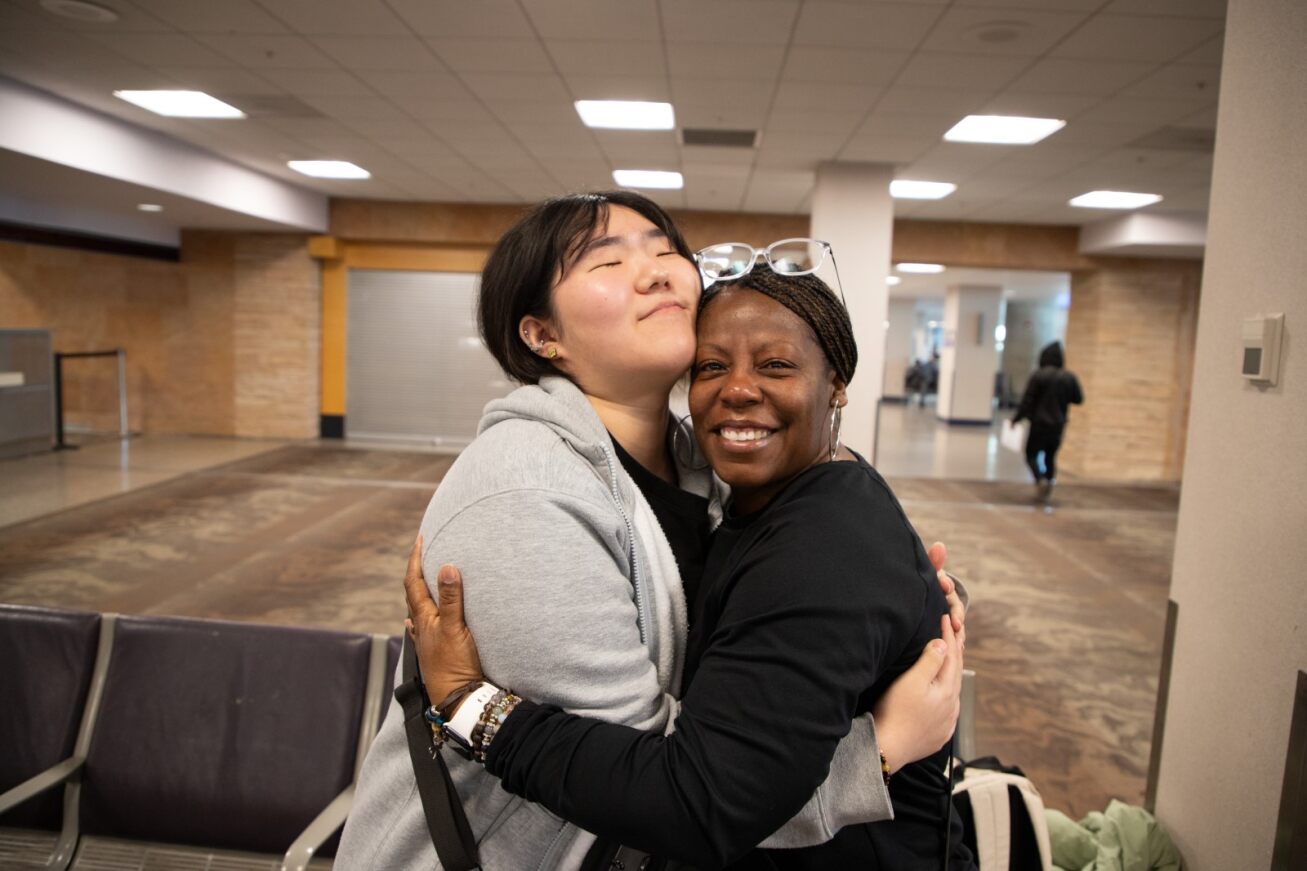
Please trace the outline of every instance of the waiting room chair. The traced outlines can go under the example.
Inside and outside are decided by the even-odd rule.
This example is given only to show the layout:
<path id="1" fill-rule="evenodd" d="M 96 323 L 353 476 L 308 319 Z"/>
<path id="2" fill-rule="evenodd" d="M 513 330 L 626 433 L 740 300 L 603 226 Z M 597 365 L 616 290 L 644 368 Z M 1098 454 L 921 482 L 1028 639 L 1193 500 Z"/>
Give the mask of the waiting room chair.
<path id="1" fill-rule="evenodd" d="M 0 605 L 0 659 L 5 673 L 0 683 L 0 789 L 6 790 L 0 796 L 0 868 L 65 868 L 76 846 L 80 788 L 79 777 L 89 745 L 90 732 L 103 686 L 115 616 L 17 605 Z"/>
<path id="2" fill-rule="evenodd" d="M 277 869 L 285 851 L 320 814 L 351 787 L 356 771 L 371 660 L 380 660 L 377 643 L 368 635 L 201 620 L 126 616 L 118 618 L 100 713 L 93 728 L 83 778 L 81 805 L 81 836 L 72 867 L 86 869 L 170 868 Z"/>

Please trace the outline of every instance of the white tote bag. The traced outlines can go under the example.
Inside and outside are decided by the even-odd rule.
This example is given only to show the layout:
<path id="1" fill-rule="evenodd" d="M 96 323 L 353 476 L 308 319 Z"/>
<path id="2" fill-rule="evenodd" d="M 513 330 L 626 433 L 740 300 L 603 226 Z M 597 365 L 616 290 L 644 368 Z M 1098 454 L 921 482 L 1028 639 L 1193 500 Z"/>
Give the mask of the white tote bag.
<path id="1" fill-rule="evenodd" d="M 1001 424 L 1000 443 L 1006 449 L 1020 454 L 1024 453 L 1028 424 L 1024 421 L 1015 424 L 1009 419 L 1004 419 Z"/>

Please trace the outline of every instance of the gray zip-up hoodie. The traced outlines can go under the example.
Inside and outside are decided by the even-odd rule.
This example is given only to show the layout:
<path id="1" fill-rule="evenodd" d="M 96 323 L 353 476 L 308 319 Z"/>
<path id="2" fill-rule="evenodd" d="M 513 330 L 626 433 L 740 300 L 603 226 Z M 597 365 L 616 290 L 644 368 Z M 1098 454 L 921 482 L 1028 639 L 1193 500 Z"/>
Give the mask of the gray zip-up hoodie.
<path id="1" fill-rule="evenodd" d="M 478 641 L 485 673 L 532 701 L 559 705 L 570 711 L 639 728 L 669 731 L 679 706 L 672 694 L 679 688 L 687 632 L 684 596 L 671 549 L 645 499 L 618 462 L 609 436 L 586 397 L 566 378 L 548 377 L 487 405 L 475 440 L 455 461 L 432 499 L 422 523 L 424 572 L 431 583 L 442 563 L 459 565 L 464 581 L 467 620 Z M 393 702 L 366 759 L 335 864 L 338 869 L 439 869 L 410 764 L 401 708 Z M 594 838 L 534 804 L 509 794 L 480 766 L 447 751 L 446 759 L 479 846 L 484 871 L 577 868 Z M 861 717 L 837 752 L 830 777 L 800 814 L 767 841 L 767 846 L 796 847 L 825 842 L 843 825 L 892 817 L 870 720 Z M 709 471 L 681 468 L 681 485 L 702 495 L 714 495 L 714 480 Z"/>

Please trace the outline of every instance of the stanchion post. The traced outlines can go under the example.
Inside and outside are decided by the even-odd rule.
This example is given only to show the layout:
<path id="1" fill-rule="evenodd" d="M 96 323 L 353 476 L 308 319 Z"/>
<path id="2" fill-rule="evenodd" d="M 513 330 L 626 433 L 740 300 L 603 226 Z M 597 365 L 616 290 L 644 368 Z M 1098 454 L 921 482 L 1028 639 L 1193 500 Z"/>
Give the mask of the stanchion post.
<path id="1" fill-rule="evenodd" d="M 54 398 L 56 409 L 56 440 L 55 451 L 68 448 L 64 438 L 64 416 L 62 394 L 62 374 L 63 353 L 54 352 Z"/>

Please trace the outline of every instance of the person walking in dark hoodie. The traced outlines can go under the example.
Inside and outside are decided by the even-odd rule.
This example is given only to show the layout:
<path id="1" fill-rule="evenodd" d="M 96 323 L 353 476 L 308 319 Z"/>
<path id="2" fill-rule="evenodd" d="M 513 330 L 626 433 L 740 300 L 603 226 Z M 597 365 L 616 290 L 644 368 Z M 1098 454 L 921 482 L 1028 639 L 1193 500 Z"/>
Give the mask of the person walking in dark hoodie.
<path id="1" fill-rule="evenodd" d="M 1030 428 L 1026 444 L 1026 460 L 1034 476 L 1039 497 L 1045 499 L 1050 495 L 1056 479 L 1056 454 L 1060 446 L 1068 415 L 1068 405 L 1082 403 L 1084 397 L 1079 381 L 1073 373 L 1064 368 L 1064 353 L 1060 342 L 1053 342 L 1042 349 L 1039 360 L 1040 367 L 1031 377 L 1013 419 L 1014 424 L 1029 419 Z"/>

